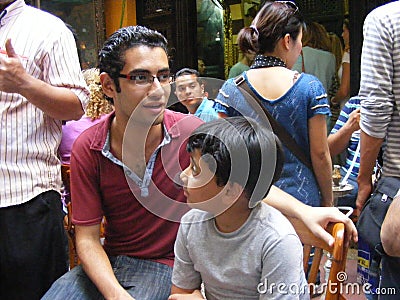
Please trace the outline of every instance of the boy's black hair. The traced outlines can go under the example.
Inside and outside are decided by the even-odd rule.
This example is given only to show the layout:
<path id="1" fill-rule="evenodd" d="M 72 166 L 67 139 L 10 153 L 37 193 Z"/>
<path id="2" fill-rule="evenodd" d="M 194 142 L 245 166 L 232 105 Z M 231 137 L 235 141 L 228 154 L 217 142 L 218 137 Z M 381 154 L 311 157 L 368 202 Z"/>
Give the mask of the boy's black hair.
<path id="1" fill-rule="evenodd" d="M 143 46 L 154 48 L 158 47 L 162 48 L 167 55 L 167 39 L 160 33 L 143 26 L 127 26 L 129 27 L 120 28 L 107 39 L 104 44 L 98 55 L 99 63 L 98 67 L 100 71 L 100 73 L 105 72 L 112 78 L 116 86 L 117 93 L 121 91 L 119 83 L 119 75 L 125 64 L 125 52 L 129 49 L 136 47 Z M 110 101 L 113 102 L 109 97 L 106 98 Z"/>
<path id="2" fill-rule="evenodd" d="M 270 127 L 260 125 L 253 119 L 242 117 L 228 117 L 230 118 L 220 119 L 205 123 L 198 127 L 191 135 L 188 141 L 187 148 L 188 152 L 192 152 L 196 149 L 200 150 L 201 155 L 210 168 L 215 172 L 216 180 L 218 185 L 221 186 L 227 185 L 228 181 L 237 183 L 244 187 L 244 191 L 249 200 L 249 207 L 251 208 L 257 205 L 268 193 L 272 184 L 279 179 L 282 169 L 284 160 L 282 147 L 279 140 Z"/>

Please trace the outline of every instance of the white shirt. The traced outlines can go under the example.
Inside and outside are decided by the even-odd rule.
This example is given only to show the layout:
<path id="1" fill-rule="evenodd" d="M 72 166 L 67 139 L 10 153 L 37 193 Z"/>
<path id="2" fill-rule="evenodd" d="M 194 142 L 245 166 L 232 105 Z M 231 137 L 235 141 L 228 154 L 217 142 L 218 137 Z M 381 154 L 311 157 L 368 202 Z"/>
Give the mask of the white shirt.
<path id="1" fill-rule="evenodd" d="M 0 208 L 25 203 L 41 193 L 51 190 L 59 191 L 61 186 L 60 164 L 57 154 L 57 149 L 61 139 L 61 120 L 56 120 L 47 115 L 19 94 L 0 92 Z M 5 46 L 5 41 L 10 37 L 13 46 L 27 72 L 32 75 L 54 86 L 67 87 L 77 95 L 84 108 L 88 100 L 89 93 L 80 70 L 75 41 L 71 32 L 61 20 L 49 14 L 27 5 L 23 0 L 18 0 L 6 7 L 7 12 L 0 22 L 0 38 L 1 56 Z"/>
<path id="2" fill-rule="evenodd" d="M 341 83 L 342 78 L 343 68 L 343 64 L 345 63 L 349 63 L 350 65 L 350 53 L 348 52 L 344 52 L 343 54 L 342 61 L 340 67 L 338 71 L 338 77 Z"/>

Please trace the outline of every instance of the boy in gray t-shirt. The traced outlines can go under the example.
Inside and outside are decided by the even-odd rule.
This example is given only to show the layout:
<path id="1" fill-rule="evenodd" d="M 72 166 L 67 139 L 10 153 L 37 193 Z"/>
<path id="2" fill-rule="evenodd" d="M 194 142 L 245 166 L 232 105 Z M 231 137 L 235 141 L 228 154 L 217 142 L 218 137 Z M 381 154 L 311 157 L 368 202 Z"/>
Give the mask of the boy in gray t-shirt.
<path id="1" fill-rule="evenodd" d="M 182 172 L 181 177 L 188 203 L 193 209 L 183 216 L 175 245 L 175 260 L 172 279 L 173 286 L 169 300 L 190 299 L 203 299 L 200 287 L 203 282 L 207 300 L 220 299 L 310 299 L 302 263 L 302 245 L 291 224 L 280 212 L 260 201 L 265 197 L 274 181 L 278 179 L 282 168 L 283 156 L 279 141 L 270 128 L 258 124 L 253 120 L 242 117 L 234 117 L 211 121 L 204 124 L 194 131 L 188 141 L 187 149 L 191 156 L 189 167 Z"/>

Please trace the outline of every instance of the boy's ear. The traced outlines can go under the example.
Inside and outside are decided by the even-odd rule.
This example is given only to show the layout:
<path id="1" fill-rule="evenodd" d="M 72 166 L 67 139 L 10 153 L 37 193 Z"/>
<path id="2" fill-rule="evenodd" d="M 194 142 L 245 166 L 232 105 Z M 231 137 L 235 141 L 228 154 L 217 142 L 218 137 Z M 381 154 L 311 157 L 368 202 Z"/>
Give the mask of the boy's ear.
<path id="1" fill-rule="evenodd" d="M 225 204 L 230 205 L 237 201 L 243 191 L 243 187 L 237 183 L 235 181 L 234 183 L 228 182 L 224 189 L 225 191 L 225 197 L 222 198 L 225 200 L 223 200 Z"/>
<path id="2" fill-rule="evenodd" d="M 102 87 L 103 93 L 107 96 L 113 99 L 116 88 L 113 79 L 106 73 L 104 72 L 100 74 L 100 80 Z"/>

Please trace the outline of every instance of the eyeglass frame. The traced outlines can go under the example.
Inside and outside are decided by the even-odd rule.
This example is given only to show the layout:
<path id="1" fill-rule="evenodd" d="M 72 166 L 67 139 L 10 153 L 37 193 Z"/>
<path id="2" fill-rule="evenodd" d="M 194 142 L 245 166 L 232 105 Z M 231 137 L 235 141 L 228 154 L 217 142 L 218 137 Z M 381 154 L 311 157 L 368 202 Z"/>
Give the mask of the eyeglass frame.
<path id="1" fill-rule="evenodd" d="M 146 86 L 151 85 L 153 84 L 155 79 L 157 78 L 158 82 L 162 85 L 164 85 L 172 82 L 174 77 L 172 73 L 168 70 L 168 83 L 166 80 L 165 82 L 160 80 L 160 76 L 162 75 L 154 75 L 149 73 L 136 75 L 133 75 L 118 73 L 118 78 L 124 78 L 129 80 L 133 82 L 137 85 L 142 86 Z M 150 76 L 146 81 L 145 83 L 137 83 L 137 77 L 139 76 Z M 151 77 L 151 81 L 150 79 Z"/>

